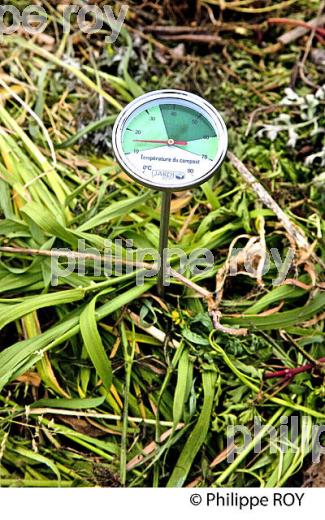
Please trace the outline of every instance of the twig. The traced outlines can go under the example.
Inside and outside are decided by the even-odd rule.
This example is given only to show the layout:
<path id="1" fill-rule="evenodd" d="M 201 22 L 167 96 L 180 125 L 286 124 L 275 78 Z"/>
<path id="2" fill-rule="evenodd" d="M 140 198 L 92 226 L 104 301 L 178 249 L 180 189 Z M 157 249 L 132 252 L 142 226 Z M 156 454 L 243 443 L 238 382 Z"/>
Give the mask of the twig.
<path id="1" fill-rule="evenodd" d="M 154 25 L 150 25 L 145 27 L 144 31 L 151 33 L 151 32 L 169 34 L 175 34 L 190 33 L 192 34 L 206 32 L 206 25 L 204 28 L 200 27 L 182 26 L 173 26 L 169 25 L 163 26 Z"/>
<path id="2" fill-rule="evenodd" d="M 298 65 L 298 68 L 301 79 L 306 83 L 314 88 L 318 88 L 318 85 L 316 85 L 307 78 L 304 71 L 306 61 L 310 52 L 314 36 L 316 35 L 316 31 L 317 27 L 315 24 L 312 28 L 311 32 L 308 39 L 303 57 L 301 61 Z M 324 9 L 325 1 L 323 0 L 320 5 L 318 10 L 318 14 L 317 15 L 316 20 L 319 20 Z"/>
<path id="3" fill-rule="evenodd" d="M 180 61 L 201 62 L 199 63 L 210 64 L 210 59 L 205 59 L 201 57 L 193 56 L 189 55 L 181 56 L 177 54 L 175 48 L 170 48 L 154 38 L 151 34 L 147 34 L 140 30 L 129 26 L 127 28 L 129 31 L 134 33 L 150 43 L 155 47 L 162 53 L 169 55 L 171 59 Z"/>
<path id="4" fill-rule="evenodd" d="M 222 42 L 224 45 L 224 41 L 217 35 L 192 34 L 181 34 L 177 35 L 160 35 L 160 39 L 164 40 L 173 41 L 184 41 L 202 43 L 217 43 L 221 44 Z"/>
<path id="5" fill-rule="evenodd" d="M 153 263 L 153 264 L 120 258 L 109 255 L 100 255 L 88 253 L 83 253 L 71 251 L 47 250 L 20 247 L 0 246 L 0 252 L 33 256 L 43 256 L 55 258 L 60 258 L 84 260 L 91 260 L 105 262 L 110 261 L 119 264 L 132 266 L 149 270 L 153 269 L 158 266 Z M 209 298 L 213 295 L 209 291 L 201 287 L 179 273 L 170 267 L 169 272 L 174 278 L 180 281 L 185 285 L 199 294 L 204 298 Z"/>
<path id="6" fill-rule="evenodd" d="M 249 1 L 245 2 L 238 0 L 238 2 L 235 1 L 231 2 L 227 2 L 223 1 L 220 7 L 223 9 L 227 9 L 239 12 L 256 14 L 261 13 L 265 13 L 280 9 L 284 9 L 294 3 L 297 0 L 283 0 L 282 2 L 276 3 L 272 2 L 270 5 L 262 7 L 242 7 L 246 4 L 254 3 L 254 1 L 250 2 Z"/>
<path id="7" fill-rule="evenodd" d="M 258 24 L 244 23 L 228 23 L 215 20 L 212 26 L 208 24 L 204 24 L 204 26 L 186 26 L 164 25 L 152 25 L 146 26 L 144 30 L 149 33 L 154 32 L 154 33 L 171 34 L 184 34 L 188 33 L 193 34 L 201 33 L 206 34 L 210 29 L 216 33 L 216 26 L 218 31 L 235 31 L 239 29 L 247 29 L 252 31 L 260 29 L 261 26 Z"/>
<path id="8" fill-rule="evenodd" d="M 227 156 L 231 163 L 240 174 L 247 184 L 251 187 L 263 204 L 273 211 L 289 235 L 294 241 L 298 247 L 302 249 L 312 256 L 321 266 L 325 268 L 325 263 L 320 259 L 317 256 L 312 250 L 313 250 L 314 245 L 309 244 L 302 231 L 292 223 L 288 216 L 284 212 L 263 186 L 259 183 L 255 177 L 248 169 L 232 152 L 228 151 Z"/>
<path id="9" fill-rule="evenodd" d="M 291 43 L 304 35 L 309 32 L 311 26 L 313 28 L 321 27 L 325 22 L 325 15 L 322 16 L 318 16 L 308 22 L 308 28 L 302 27 L 297 27 L 294 29 L 282 35 L 278 38 L 278 42 L 282 45 L 287 45 Z"/>
<path id="10" fill-rule="evenodd" d="M 92 418 L 112 420 L 120 422 L 122 419 L 121 415 L 110 414 L 106 413 L 86 412 L 71 410 L 55 408 L 32 408 L 26 405 L 25 410 L 25 416 L 42 415 L 40 416 L 48 414 L 53 415 L 60 415 L 80 417 L 88 417 Z M 128 416 L 128 420 L 130 423 L 134 423 L 154 425 L 156 424 L 156 419 L 148 419 L 140 417 L 136 417 Z M 160 426 L 173 427 L 173 421 L 160 421 Z"/>
<path id="11" fill-rule="evenodd" d="M 286 46 L 300 38 L 309 32 L 311 28 L 301 27 L 297 27 L 292 30 L 285 33 L 278 38 L 277 39 L 277 43 L 268 46 L 261 50 L 253 52 L 258 55 L 272 54 L 282 49 L 282 47 Z M 325 21 L 325 16 L 318 16 L 308 22 L 308 26 L 314 27 L 318 27 L 323 25 Z"/>
<path id="12" fill-rule="evenodd" d="M 314 24 L 305 22 L 302 20 L 293 19 L 287 18 L 272 18 L 268 19 L 268 24 L 281 24 L 290 25 L 296 27 L 303 27 L 307 29 L 308 30 L 313 30 L 320 35 L 325 36 L 325 29 L 321 28 Z"/>
<path id="13" fill-rule="evenodd" d="M 118 263 L 124 265 L 132 265 L 139 268 L 149 269 L 150 270 L 154 268 L 156 264 L 151 264 L 118 258 L 108 255 L 100 255 L 84 253 L 62 251 L 54 250 L 55 251 L 16 247 L 2 246 L 0 249 L 0 253 L 5 252 L 15 254 L 24 254 L 33 256 L 60 257 L 73 259 L 109 261 Z M 216 304 L 213 294 L 206 289 L 201 287 L 194 282 L 185 277 L 170 267 L 169 271 L 170 275 L 198 294 L 205 299 L 208 305 L 209 312 L 212 318 L 215 328 L 221 332 L 236 335 L 246 335 L 248 331 L 245 329 L 238 329 L 228 328 L 220 324 L 220 318 L 221 314 L 217 313 Z"/>
<path id="14" fill-rule="evenodd" d="M 154 268 L 154 264 L 143 262 L 139 262 L 131 260 L 127 260 L 122 258 L 118 258 L 110 255 L 99 255 L 88 253 L 81 253 L 72 251 L 50 250 L 46 250 L 20 247 L 0 246 L 0 252 L 16 254 L 21 254 L 31 256 L 42 256 L 54 258 L 64 258 L 68 259 L 89 260 L 101 260 L 102 262 L 106 262 L 111 261 L 118 264 L 127 265 L 132 265 L 132 266 L 146 269 L 150 269 L 150 270 Z"/>
<path id="15" fill-rule="evenodd" d="M 262 112 L 268 113 L 274 111 L 284 107 L 278 104 L 274 104 L 266 107 L 259 107 L 252 111 L 249 117 L 249 121 L 245 132 L 245 136 L 248 136 L 249 133 L 253 124 L 255 116 L 259 113 Z"/>

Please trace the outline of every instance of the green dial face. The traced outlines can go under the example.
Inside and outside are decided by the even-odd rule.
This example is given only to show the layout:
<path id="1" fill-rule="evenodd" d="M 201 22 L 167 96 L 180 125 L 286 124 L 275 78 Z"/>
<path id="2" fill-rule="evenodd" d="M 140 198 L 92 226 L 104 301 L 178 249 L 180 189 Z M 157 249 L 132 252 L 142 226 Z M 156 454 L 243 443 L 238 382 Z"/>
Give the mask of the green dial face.
<path id="1" fill-rule="evenodd" d="M 134 175 L 145 184 L 164 189 L 180 189 L 203 182 L 206 175 L 213 172 L 221 156 L 220 143 L 220 121 L 216 120 L 219 114 L 214 119 L 212 111 L 203 105 L 181 96 L 174 97 L 162 96 L 162 99 L 149 100 L 136 106 L 134 110 L 128 110 L 126 116 L 119 121 L 117 133 L 119 141 L 117 157 L 122 159 L 122 165 L 129 173 Z M 200 100 L 197 96 L 189 95 L 194 98 Z"/>
<path id="2" fill-rule="evenodd" d="M 174 104 L 160 104 L 137 114 L 129 123 L 123 137 L 123 149 L 126 154 L 135 153 L 139 151 L 155 149 L 168 145 L 168 140 L 173 140 L 174 144 L 170 145 L 189 152 L 200 157 L 207 158 L 212 161 L 216 154 L 218 143 L 216 132 L 212 125 L 203 115 L 188 107 Z M 161 143 L 149 142 L 158 140 L 164 141 Z"/>

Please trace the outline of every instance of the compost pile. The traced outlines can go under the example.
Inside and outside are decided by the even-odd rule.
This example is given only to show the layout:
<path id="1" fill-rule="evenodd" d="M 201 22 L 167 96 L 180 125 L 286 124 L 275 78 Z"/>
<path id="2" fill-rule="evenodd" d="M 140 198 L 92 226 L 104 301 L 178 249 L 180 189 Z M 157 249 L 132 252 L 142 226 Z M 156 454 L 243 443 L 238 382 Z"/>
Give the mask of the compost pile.
<path id="1" fill-rule="evenodd" d="M 313 435 L 325 420 L 323 319 L 325 299 L 321 274 L 324 267 L 323 231 L 325 149 L 324 144 L 325 65 L 323 5 L 314 0 L 217 0 L 165 2 L 131 2 L 118 38 L 111 43 L 105 39 L 112 32 L 105 18 L 99 33 L 84 33 L 74 18 L 70 33 L 63 32 L 64 2 L 43 3 L 49 15 L 45 32 L 32 35 L 20 30 L 3 37 L 0 50 L 0 401 L 0 486 L 149 486 L 251 486 L 316 485 L 324 480 L 324 464 L 315 462 Z M 160 222 L 160 197 L 127 178 L 113 159 L 111 144 L 112 125 L 123 106 L 142 93 L 165 88 L 187 89 L 209 100 L 222 114 L 228 126 L 230 155 L 214 178 L 203 186 L 173 196 L 169 241 L 187 254 L 204 247 L 214 253 L 214 265 L 203 273 L 173 278 L 164 301 L 157 294 L 155 277 L 136 285 L 136 269 L 130 270 L 122 263 L 114 264 L 109 277 L 98 266 L 98 254 L 133 258 L 141 250 L 158 246 Z M 287 438 L 269 435 L 271 426 L 277 432 L 282 424 L 289 426 Z M 239 424 L 251 437 L 243 450 L 244 435 L 232 431 Z M 124 2 L 114 2 L 114 13 L 117 18 Z M 31 2 L 10 2 L 21 10 Z M 260 434 L 253 436 L 257 421 Z"/>

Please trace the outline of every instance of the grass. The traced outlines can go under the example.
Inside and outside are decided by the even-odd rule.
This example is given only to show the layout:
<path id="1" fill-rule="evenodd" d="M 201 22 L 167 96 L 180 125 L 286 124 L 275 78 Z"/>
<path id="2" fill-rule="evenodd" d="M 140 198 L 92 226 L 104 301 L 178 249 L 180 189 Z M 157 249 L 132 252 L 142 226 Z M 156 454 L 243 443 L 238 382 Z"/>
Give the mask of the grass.
<path id="1" fill-rule="evenodd" d="M 60 248 L 76 249 L 79 240 L 83 240 L 88 254 L 92 247 L 104 254 L 107 241 L 119 240 L 123 257 L 127 258 L 127 240 L 132 240 L 134 250 L 158 246 L 160 198 L 132 181 L 119 169 L 112 156 L 110 138 L 112 125 L 121 107 L 142 92 L 160 88 L 184 88 L 205 96 L 221 110 L 229 128 L 230 149 L 246 164 L 308 240 L 318 258 L 323 257 L 322 243 L 324 194 L 320 159 L 308 165 L 304 157 L 322 153 L 323 99 L 316 108 L 281 104 L 299 56 L 305 51 L 308 39 L 299 39 L 276 53 L 261 55 L 257 37 L 270 46 L 283 31 L 283 26 L 269 28 L 267 18 L 275 15 L 251 2 L 244 12 L 231 9 L 223 15 L 225 26 L 220 47 L 188 42 L 178 59 L 169 54 L 179 42 L 160 40 L 158 34 L 141 33 L 143 12 L 131 3 L 127 22 L 116 44 L 105 46 L 102 36 L 87 38 L 77 32 L 66 38 L 60 34 L 61 13 L 52 7 L 47 37 L 27 38 L 15 35 L 5 38 L 0 48 L 0 312 L 0 485 L 13 487 L 140 486 L 300 486 L 311 459 L 312 425 L 324 423 L 324 371 L 316 361 L 324 356 L 322 313 L 324 309 L 320 264 L 298 247 L 287 283 L 273 286 L 278 271 L 272 258 L 270 271 L 259 280 L 242 274 L 231 278 L 226 268 L 231 245 L 244 247 L 252 236 L 285 258 L 292 241 L 273 212 L 265 207 L 228 160 L 217 175 L 204 186 L 173 197 L 169 242 L 188 253 L 202 246 L 213 251 L 216 263 L 208 273 L 195 275 L 190 280 L 211 293 L 219 288 L 221 323 L 236 330 L 245 326 L 249 334 L 240 336 L 214 329 L 206 300 L 179 279 L 173 279 L 164 301 L 157 297 L 156 279 L 148 278 L 143 286 L 135 286 L 136 274 L 120 264 L 110 278 L 95 275 L 93 259 L 87 258 L 85 272 L 58 278 L 56 287 L 51 284 L 51 249 Z M 227 431 L 237 423 L 252 430 L 254 417 L 259 417 L 263 429 L 231 462 L 227 461 Z M 273 445 L 268 429 L 279 428 L 284 417 L 297 416 L 303 428 L 285 453 Z M 280 15 L 308 20 L 317 15 L 317 2 L 286 3 Z M 182 3 L 180 10 L 163 11 L 160 15 L 174 24 L 185 25 L 193 16 Z M 289 379 L 265 377 L 265 373 L 312 363 L 314 367 Z M 309 55 L 304 70 L 312 84 L 320 83 L 320 70 Z M 305 100 L 318 90 L 298 77 L 293 88 Z M 268 125 L 279 126 L 278 115 L 287 114 L 286 128 L 277 129 L 273 142 L 267 134 Z M 292 127 L 299 133 L 294 148 L 286 144 Z M 317 132 L 301 124 L 307 112 Z M 211 30 L 208 10 L 201 13 L 202 23 Z M 218 16 L 217 2 L 206 2 Z M 62 256 L 58 261 L 62 270 L 69 260 Z M 259 440 L 263 449 L 255 454 Z"/>

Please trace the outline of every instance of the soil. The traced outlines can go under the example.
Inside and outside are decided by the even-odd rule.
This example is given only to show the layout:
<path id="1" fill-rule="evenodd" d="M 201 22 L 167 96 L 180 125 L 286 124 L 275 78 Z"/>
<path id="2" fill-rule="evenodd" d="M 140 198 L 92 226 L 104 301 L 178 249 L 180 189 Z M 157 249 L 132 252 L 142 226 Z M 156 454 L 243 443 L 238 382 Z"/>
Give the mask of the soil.
<path id="1" fill-rule="evenodd" d="M 320 488 L 325 487 L 325 456 L 321 457 L 321 458 L 319 463 L 315 463 L 310 466 L 306 471 L 304 475 L 304 480 L 303 487 L 307 487 Z"/>

